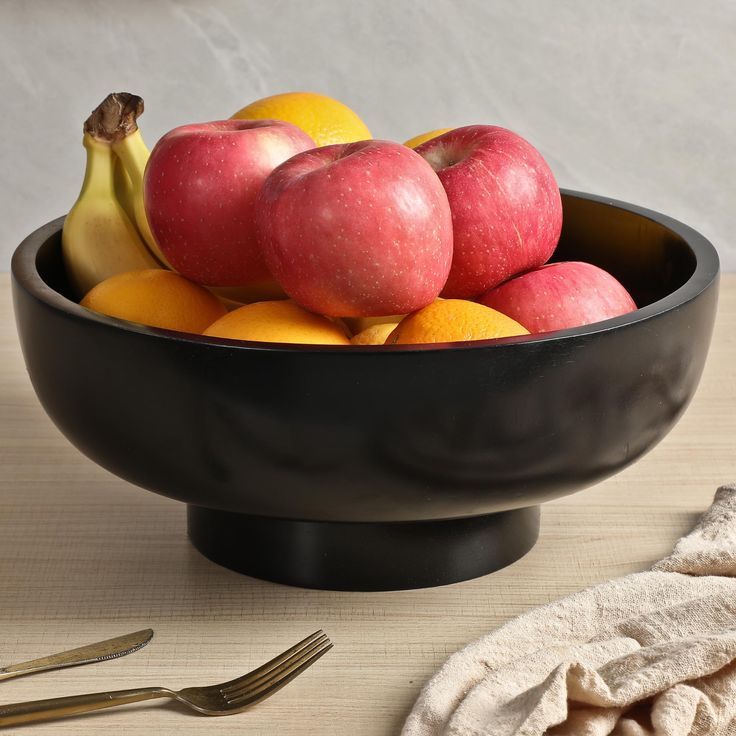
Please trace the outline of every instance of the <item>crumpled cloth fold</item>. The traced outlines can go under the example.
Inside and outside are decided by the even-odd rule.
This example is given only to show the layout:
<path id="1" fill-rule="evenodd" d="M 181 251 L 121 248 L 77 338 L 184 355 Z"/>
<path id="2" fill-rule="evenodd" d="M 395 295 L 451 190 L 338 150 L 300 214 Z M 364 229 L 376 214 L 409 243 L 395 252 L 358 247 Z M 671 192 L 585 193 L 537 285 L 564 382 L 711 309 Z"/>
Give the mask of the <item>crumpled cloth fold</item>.
<path id="1" fill-rule="evenodd" d="M 672 553 L 649 570 L 600 584 L 525 613 L 453 654 L 423 689 L 402 730 L 402 736 L 670 736 L 736 736 L 736 484 L 720 487 L 712 505 L 690 534 L 678 541 Z"/>

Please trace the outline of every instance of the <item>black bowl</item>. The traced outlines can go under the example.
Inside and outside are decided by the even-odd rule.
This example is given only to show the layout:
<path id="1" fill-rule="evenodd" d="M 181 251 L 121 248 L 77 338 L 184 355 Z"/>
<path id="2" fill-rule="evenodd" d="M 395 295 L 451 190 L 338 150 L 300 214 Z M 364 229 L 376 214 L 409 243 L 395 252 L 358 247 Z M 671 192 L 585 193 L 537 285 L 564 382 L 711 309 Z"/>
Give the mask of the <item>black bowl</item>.
<path id="1" fill-rule="evenodd" d="M 589 486 L 629 465 L 661 439 L 681 415 L 697 387 L 710 341 L 717 302 L 718 258 L 713 246 L 693 229 L 655 212 L 594 196 L 564 192 L 564 229 L 555 259 L 589 261 L 612 272 L 630 291 L 641 308 L 633 313 L 585 327 L 541 335 L 447 345 L 349 348 L 236 342 L 149 328 L 92 313 L 73 302 L 61 261 L 61 218 L 30 234 L 16 250 L 12 263 L 15 314 L 25 360 L 35 391 L 51 419 L 83 454 L 127 481 L 189 504 L 189 534 L 197 549 L 220 564 L 259 577 L 302 586 L 360 590 L 421 587 L 470 578 L 500 568 L 527 552 L 537 539 L 541 503 Z"/>

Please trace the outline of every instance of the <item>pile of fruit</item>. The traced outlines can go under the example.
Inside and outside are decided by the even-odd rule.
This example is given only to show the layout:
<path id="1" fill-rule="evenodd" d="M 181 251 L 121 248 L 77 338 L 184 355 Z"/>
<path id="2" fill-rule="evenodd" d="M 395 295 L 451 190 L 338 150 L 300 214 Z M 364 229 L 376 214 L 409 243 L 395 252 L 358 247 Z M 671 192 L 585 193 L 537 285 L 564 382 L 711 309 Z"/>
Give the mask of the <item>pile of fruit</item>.
<path id="1" fill-rule="evenodd" d="M 138 96 L 123 93 L 109 95 L 85 122 L 83 142 L 88 155 L 82 192 L 65 220 L 61 245 L 69 280 L 85 307 L 101 313 L 150 326 L 231 339 L 289 343 L 364 345 L 439 343 L 497 338 L 580 326 L 633 311 L 637 305 L 616 278 L 590 263 L 574 262 L 547 263 L 557 247 L 562 224 L 562 200 L 553 173 L 539 152 L 522 137 L 504 128 L 482 124 L 434 131 L 401 143 L 375 139 L 353 111 L 330 97 L 308 93 L 279 94 L 249 105 L 226 120 L 180 126 L 164 135 L 149 154 L 136 123 L 144 104 Z"/>

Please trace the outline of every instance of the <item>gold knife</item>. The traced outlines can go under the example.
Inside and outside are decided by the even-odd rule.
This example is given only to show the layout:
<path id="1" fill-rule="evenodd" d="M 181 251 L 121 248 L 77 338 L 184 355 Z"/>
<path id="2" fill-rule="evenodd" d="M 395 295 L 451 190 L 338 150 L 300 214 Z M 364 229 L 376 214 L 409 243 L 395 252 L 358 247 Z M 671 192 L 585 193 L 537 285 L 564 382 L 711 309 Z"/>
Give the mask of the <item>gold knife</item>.
<path id="1" fill-rule="evenodd" d="M 132 633 L 41 658 L 12 665 L 0 669 L 0 681 L 33 673 L 103 661 L 124 656 L 142 648 L 150 641 L 154 633 L 152 629 L 146 629 Z"/>

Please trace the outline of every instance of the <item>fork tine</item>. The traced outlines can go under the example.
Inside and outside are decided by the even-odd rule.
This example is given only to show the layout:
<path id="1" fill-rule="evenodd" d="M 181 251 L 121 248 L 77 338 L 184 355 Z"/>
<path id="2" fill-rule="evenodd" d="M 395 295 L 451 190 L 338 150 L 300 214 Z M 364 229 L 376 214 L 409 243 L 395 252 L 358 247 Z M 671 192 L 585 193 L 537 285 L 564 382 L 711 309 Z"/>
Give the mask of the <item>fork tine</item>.
<path id="1" fill-rule="evenodd" d="M 247 690 L 240 695 L 229 701 L 229 705 L 234 705 L 241 709 L 266 699 L 279 690 L 299 675 L 313 664 L 334 646 L 328 639 L 328 642 L 315 651 L 306 659 L 298 665 L 284 671 L 274 679 L 270 679 L 253 690 Z"/>
<path id="2" fill-rule="evenodd" d="M 293 669 L 319 649 L 331 643 L 327 636 L 323 635 L 307 646 L 297 652 L 277 666 L 257 677 L 246 676 L 237 686 L 231 686 L 226 692 L 220 691 L 228 701 L 240 697 L 244 692 L 253 691 L 266 686 L 275 679 L 279 678 L 283 673 Z"/>
<path id="3" fill-rule="evenodd" d="M 256 669 L 242 676 L 226 682 L 219 686 L 219 690 L 224 694 L 233 689 L 239 689 L 241 685 L 256 679 L 269 672 L 318 639 L 325 636 L 324 632 L 321 628 L 292 647 Z"/>

